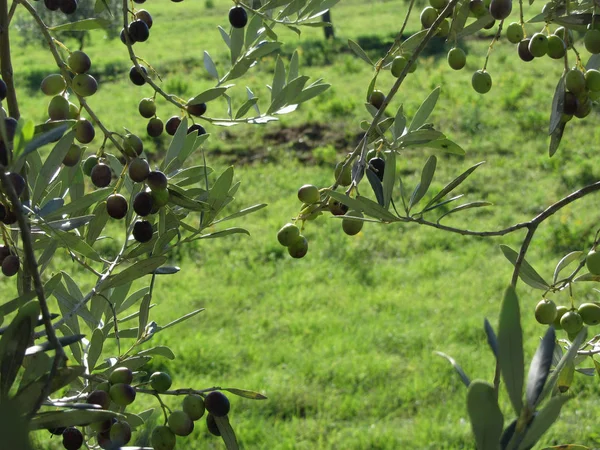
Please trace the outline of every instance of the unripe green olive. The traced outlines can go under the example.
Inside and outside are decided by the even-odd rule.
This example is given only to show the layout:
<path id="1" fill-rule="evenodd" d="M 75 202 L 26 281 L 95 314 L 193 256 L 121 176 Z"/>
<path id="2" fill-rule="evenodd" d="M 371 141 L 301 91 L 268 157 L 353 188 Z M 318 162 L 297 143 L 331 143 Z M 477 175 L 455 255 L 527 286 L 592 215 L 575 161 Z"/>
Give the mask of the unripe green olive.
<path id="1" fill-rule="evenodd" d="M 303 235 L 299 235 L 296 239 L 295 238 L 288 247 L 288 253 L 294 258 L 303 258 L 307 254 L 308 248 L 308 241 Z"/>
<path id="2" fill-rule="evenodd" d="M 540 324 L 544 324 L 548 325 L 553 323 L 556 318 L 557 313 L 557 309 L 555 303 L 551 300 L 546 299 L 542 299 L 536 306 L 535 311 L 535 318 Z"/>
<path id="3" fill-rule="evenodd" d="M 54 96 L 59 94 L 63 92 L 66 88 L 66 83 L 62 75 L 58 74 L 50 74 L 43 79 L 40 87 L 42 91 L 45 95 Z"/>
<path id="4" fill-rule="evenodd" d="M 173 450 L 176 445 L 176 435 L 172 432 L 168 426 L 158 426 L 152 431 L 150 440 L 152 447 L 156 450 Z"/>
<path id="5" fill-rule="evenodd" d="M 475 91 L 481 94 L 485 94 L 485 93 L 489 92 L 492 86 L 492 79 L 489 73 L 482 70 L 478 70 L 473 74 L 472 79 L 472 86 Z"/>
<path id="6" fill-rule="evenodd" d="M 111 443 L 111 448 L 114 447 L 119 448 L 127 444 L 131 439 L 132 433 L 130 425 L 124 421 L 118 421 L 111 426 L 109 434 L 110 439 Z"/>
<path id="7" fill-rule="evenodd" d="M 524 37 L 523 27 L 518 22 L 513 22 L 506 28 L 506 36 L 508 41 L 514 44 L 518 44 Z"/>
<path id="8" fill-rule="evenodd" d="M 423 28 L 430 28 L 438 17 L 438 11 L 434 8 L 430 6 L 428 6 L 422 10 L 420 17 L 420 20 Z"/>
<path id="9" fill-rule="evenodd" d="M 145 118 L 149 118 L 153 117 L 156 113 L 156 106 L 155 101 L 151 98 L 144 98 L 139 102 L 138 108 L 140 115 Z"/>
<path id="10" fill-rule="evenodd" d="M 133 379 L 133 374 L 130 368 L 124 367 L 118 367 L 112 371 L 109 377 L 109 382 L 112 384 L 122 383 L 126 384 L 130 384 Z"/>
<path id="11" fill-rule="evenodd" d="M 590 91 L 595 92 L 600 92 L 600 71 L 593 69 L 588 69 L 585 73 L 586 88 Z"/>
<path id="12" fill-rule="evenodd" d="M 342 174 L 342 169 L 344 165 L 343 160 L 336 165 L 334 172 L 334 179 L 338 182 L 340 186 L 349 186 L 352 180 L 351 166 L 348 166 Z"/>
<path id="13" fill-rule="evenodd" d="M 456 47 L 451 49 L 448 53 L 447 60 L 450 67 L 455 70 L 461 70 L 465 66 L 466 62 L 466 53 L 461 49 Z"/>
<path id="14" fill-rule="evenodd" d="M 124 136 L 123 142 L 123 149 L 126 154 L 131 157 L 135 157 L 140 155 L 143 151 L 143 143 L 141 139 L 136 135 L 129 133 Z"/>
<path id="15" fill-rule="evenodd" d="M 561 317 L 560 322 L 561 326 L 566 332 L 570 334 L 577 333 L 582 329 L 583 325 L 583 320 L 581 316 L 578 312 L 574 311 L 568 311 Z"/>
<path id="16" fill-rule="evenodd" d="M 590 53 L 595 54 L 600 53 L 600 30 L 595 29 L 591 29 L 586 32 L 584 38 L 584 44 L 586 48 Z"/>
<path id="17" fill-rule="evenodd" d="M 383 104 L 385 100 L 385 95 L 382 91 L 376 90 L 374 90 L 371 95 L 369 99 L 369 101 L 375 108 L 380 109 Z"/>
<path id="18" fill-rule="evenodd" d="M 575 68 L 568 71 L 565 77 L 565 83 L 566 89 L 575 94 L 579 94 L 585 92 L 586 86 L 586 82 L 584 73 Z"/>
<path id="19" fill-rule="evenodd" d="M 126 406 L 130 404 L 135 400 L 136 396 L 136 391 L 131 385 L 123 383 L 112 384 L 109 393 L 112 401 L 116 404 L 120 406 Z"/>
<path id="20" fill-rule="evenodd" d="M 82 73 L 84 74 L 78 74 L 73 78 L 71 86 L 74 92 L 79 95 L 83 97 L 87 97 L 92 95 L 96 93 L 98 86 L 97 82 L 94 77 L 88 74 Z"/>
<path id="21" fill-rule="evenodd" d="M 90 176 L 93 169 L 98 163 L 98 159 L 96 156 L 92 155 L 93 156 L 90 156 L 84 161 L 82 169 L 83 169 L 83 173 L 88 176 Z"/>
<path id="22" fill-rule="evenodd" d="M 320 198 L 320 194 L 318 189 L 316 186 L 307 184 L 300 187 L 297 194 L 300 201 L 307 204 L 313 204 L 319 202 Z"/>
<path id="23" fill-rule="evenodd" d="M 67 59 L 67 63 L 73 72 L 77 74 L 82 74 L 87 72 L 91 67 L 91 61 L 88 55 L 82 51 L 74 51 L 69 55 Z"/>
<path id="24" fill-rule="evenodd" d="M 203 416 L 205 412 L 205 408 L 204 399 L 199 395 L 191 394 L 184 397 L 182 404 L 182 410 L 194 421 L 199 420 Z"/>
<path id="25" fill-rule="evenodd" d="M 348 235 L 352 236 L 358 234 L 362 230 L 364 223 L 363 221 L 358 221 L 344 218 L 342 221 L 342 227 L 344 232 Z M 364 216 L 360 211 L 350 210 L 343 217 L 356 217 L 363 218 Z"/>
<path id="26" fill-rule="evenodd" d="M 579 306 L 578 311 L 579 315 L 581 316 L 584 323 L 591 326 L 600 324 L 600 306 L 594 303 L 584 303 Z"/>
<path id="27" fill-rule="evenodd" d="M 69 118 L 69 103 L 67 99 L 61 95 L 55 95 L 51 100 L 48 106 L 48 115 L 51 120 L 65 120 Z"/>
<path id="28" fill-rule="evenodd" d="M 79 161 L 82 153 L 82 148 L 76 144 L 72 144 L 63 159 L 63 164 L 68 167 L 72 167 L 76 165 Z"/>
<path id="29" fill-rule="evenodd" d="M 556 316 L 553 325 L 556 330 L 561 330 L 562 326 L 560 322 L 563 316 L 569 311 L 567 307 L 565 306 L 557 306 L 556 311 Z"/>
<path id="30" fill-rule="evenodd" d="M 589 252 L 586 258 L 586 266 L 589 272 L 594 275 L 600 275 L 600 253 L 594 249 Z"/>
<path id="31" fill-rule="evenodd" d="M 548 48 L 548 42 L 547 38 L 544 34 L 540 33 L 535 33 L 531 38 L 529 44 L 529 50 L 531 54 L 535 57 L 541 57 L 547 54 Z"/>
<path id="32" fill-rule="evenodd" d="M 560 37 L 553 34 L 553 35 L 548 36 L 547 41 L 548 46 L 547 53 L 548 56 L 553 59 L 558 59 L 563 58 L 566 52 L 566 46 L 564 42 Z"/>
<path id="33" fill-rule="evenodd" d="M 277 236 L 278 242 L 283 246 L 287 247 L 293 243 L 297 239 L 300 234 L 299 228 L 295 224 L 289 223 L 285 225 L 278 231 Z"/>
<path id="34" fill-rule="evenodd" d="M 183 411 L 173 411 L 168 418 L 168 425 L 171 430 L 175 435 L 182 436 L 187 436 L 192 433 L 194 427 L 194 423 L 190 417 Z"/>

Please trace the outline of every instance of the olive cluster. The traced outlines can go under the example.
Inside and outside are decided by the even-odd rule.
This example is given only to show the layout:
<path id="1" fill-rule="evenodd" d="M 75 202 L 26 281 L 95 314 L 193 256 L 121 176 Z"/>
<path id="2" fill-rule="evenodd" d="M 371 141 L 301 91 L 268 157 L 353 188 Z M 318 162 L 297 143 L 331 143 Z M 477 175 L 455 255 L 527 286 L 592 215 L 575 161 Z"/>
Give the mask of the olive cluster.
<path id="1" fill-rule="evenodd" d="M 556 329 L 565 329 L 571 338 L 578 333 L 584 325 L 592 326 L 600 324 L 600 303 L 583 303 L 577 308 L 573 307 L 569 308 L 565 306 L 558 306 L 551 300 L 543 299 L 536 305 L 535 312 L 535 316 L 537 321 L 542 324 L 553 324 Z M 585 261 L 588 271 L 593 275 L 600 276 L 600 253 L 594 248 L 588 254 Z"/>
<path id="2" fill-rule="evenodd" d="M 141 116 L 149 119 L 146 130 L 149 136 L 155 138 L 159 137 L 165 130 L 169 136 L 174 136 L 181 122 L 181 116 L 171 116 L 165 124 L 156 114 L 157 109 L 154 98 L 143 98 L 138 105 L 138 110 Z M 207 109 L 206 103 L 195 103 L 190 99 L 186 107 L 186 111 L 190 117 L 201 117 L 206 113 Z M 194 123 L 188 127 L 187 133 L 197 132 L 198 136 L 206 134 L 205 128 L 199 124 Z M 136 68 L 132 66 L 132 71 Z"/>
<path id="3" fill-rule="evenodd" d="M 218 391 L 213 391 L 204 396 L 193 394 L 189 394 L 184 397 L 181 404 L 181 409 L 170 412 L 165 425 L 158 426 L 152 431 L 151 438 L 151 445 L 156 450 L 173 450 L 176 445 L 176 436 L 186 437 L 194 431 L 194 423 L 203 417 L 207 411 L 206 421 L 208 430 L 213 435 L 220 436 L 221 434 L 215 420 L 215 417 L 226 417 L 230 410 L 230 403 L 228 398 L 222 393 Z"/>
<path id="4" fill-rule="evenodd" d="M 67 15 L 75 13 L 77 9 L 78 4 L 78 0 L 44 0 L 44 4 L 47 9 L 51 11 L 55 11 L 60 9 L 60 11 Z"/>

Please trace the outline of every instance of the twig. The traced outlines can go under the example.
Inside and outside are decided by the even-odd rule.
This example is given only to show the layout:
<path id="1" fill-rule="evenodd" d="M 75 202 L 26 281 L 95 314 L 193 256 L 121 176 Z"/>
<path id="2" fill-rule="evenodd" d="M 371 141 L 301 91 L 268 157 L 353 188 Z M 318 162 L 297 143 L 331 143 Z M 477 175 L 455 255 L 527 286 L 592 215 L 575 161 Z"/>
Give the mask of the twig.
<path id="1" fill-rule="evenodd" d="M 8 0 L 0 0 L 0 71 L 3 80 L 7 86 L 7 103 L 9 115 L 18 120 L 20 115 L 13 78 L 13 69 L 11 59 L 9 28 L 9 21 Z"/>

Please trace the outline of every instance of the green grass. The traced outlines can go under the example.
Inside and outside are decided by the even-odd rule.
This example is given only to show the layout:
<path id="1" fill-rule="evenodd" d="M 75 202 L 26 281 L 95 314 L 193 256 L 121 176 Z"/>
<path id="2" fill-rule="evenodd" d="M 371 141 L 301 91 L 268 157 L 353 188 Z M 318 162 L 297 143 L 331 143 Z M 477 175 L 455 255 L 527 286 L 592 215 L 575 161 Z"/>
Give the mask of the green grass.
<path id="1" fill-rule="evenodd" d="M 235 223 L 247 227 L 253 236 L 206 241 L 170 256 L 183 269 L 179 274 L 158 279 L 151 318 L 162 325 L 200 306 L 207 311 L 145 344 L 170 346 L 178 357 L 174 363 L 157 358 L 149 370 L 168 370 L 176 387 L 238 387 L 261 391 L 269 400 L 258 402 L 232 397 L 231 420 L 244 449 L 449 449 L 473 447 L 465 404 L 466 391 L 448 362 L 433 353 L 437 349 L 455 357 L 471 378 L 492 381 L 494 366 L 482 326 L 486 316 L 496 328 L 500 302 L 512 270 L 497 246 L 502 242 L 517 248 L 524 234 L 497 239 L 467 238 L 413 225 L 367 226 L 353 239 L 342 234 L 339 221 L 324 216 L 306 226 L 310 249 L 304 260 L 292 261 L 274 239 L 278 229 L 299 211 L 295 190 L 305 182 L 327 187 L 332 181 L 333 162 L 314 165 L 314 156 L 324 160 L 351 150 L 360 131 L 359 122 L 368 117 L 363 105 L 372 70 L 337 43 L 322 45 L 320 29 L 309 29 L 299 40 L 289 33 L 285 55 L 298 43 L 306 73 L 334 84 L 324 96 L 299 107 L 299 111 L 265 127 L 207 128 L 213 135 L 206 147 L 210 163 L 220 171 L 231 161 L 259 161 L 238 167 L 236 175 L 243 183 L 235 203 L 240 207 L 265 201 L 270 207 Z M 497 229 L 532 217 L 548 205 L 600 175 L 595 159 L 599 133 L 597 111 L 585 120 L 570 123 L 560 151 L 548 159 L 546 131 L 554 86 L 563 69 L 560 63 L 544 59 L 525 64 L 517 58 L 515 48 L 506 42 L 495 46 L 488 65 L 495 86 L 487 96 L 476 95 L 470 87 L 471 73 L 482 66 L 490 38 L 487 34 L 460 43 L 469 55 L 466 69 L 455 73 L 444 63 L 448 44 L 436 43 L 437 52 L 429 52 L 400 90 L 391 111 L 402 103 L 409 119 L 432 89 L 441 84 L 443 93 L 431 121 L 467 151 L 466 157 L 439 155 L 439 168 L 430 191 L 434 193 L 471 164 L 488 161 L 458 190 L 470 199 L 492 201 L 495 207 L 471 211 L 446 220 L 447 224 L 479 230 Z M 148 5 L 156 21 L 148 44 L 135 49 L 164 75 L 164 85 L 179 89 L 182 97 L 190 97 L 212 85 L 202 66 L 202 50 L 208 49 L 222 71 L 227 59 L 215 25 L 225 23 L 225 8 L 205 9 L 204 2 Z M 133 87 L 125 77 L 129 66 L 125 49 L 119 42 L 105 42 L 98 32 L 88 50 L 102 88 L 89 102 L 110 128 L 126 127 L 144 136 L 145 121 L 137 115 L 137 104 L 151 89 Z M 547 279 L 562 254 L 589 246 L 598 220 L 594 198 L 587 198 L 564 209 L 540 228 L 527 257 Z M 360 41 L 374 59 L 382 55 L 381 42 L 390 42 L 400 25 L 406 5 L 397 2 L 345 0 L 332 12 L 338 38 Z M 575 442 L 597 447 L 600 439 L 596 431 L 598 381 L 577 374 L 572 389 L 578 395 L 565 406 L 561 419 L 544 438 L 544 444 Z M 31 87 L 53 68 L 48 53 L 31 46 L 14 58 L 24 116 L 45 121 L 43 106 L 48 100 Z M 535 323 L 532 311 L 541 294 L 519 284 L 528 362 L 544 329 Z M 232 90 L 234 101 L 243 101 L 245 85 L 265 97 L 274 61 L 268 57 Z M 407 189 L 413 190 L 430 150 L 406 151 L 397 163 Z M 181 449 L 225 448 L 200 422 L 191 437 L 179 440 Z M 576 304 L 598 298 L 589 285 L 574 289 Z M 385 91 L 394 83 L 390 73 L 381 74 L 377 87 Z M 169 141 L 146 139 L 146 147 L 160 152 Z M 501 398 L 507 424 L 514 417 L 504 392 Z M 164 118 L 179 112 L 159 101 L 159 115 Z M 140 396 L 139 410 L 158 406 L 152 398 Z M 215 102 L 208 109 L 223 115 L 225 105 Z M 553 297 L 559 304 L 569 304 L 565 293 Z M 178 399 L 167 399 L 168 404 L 177 408 Z M 15 290 L 10 282 L 3 284 L 10 293 Z M 417 22 L 412 20 L 408 30 L 417 30 Z"/>

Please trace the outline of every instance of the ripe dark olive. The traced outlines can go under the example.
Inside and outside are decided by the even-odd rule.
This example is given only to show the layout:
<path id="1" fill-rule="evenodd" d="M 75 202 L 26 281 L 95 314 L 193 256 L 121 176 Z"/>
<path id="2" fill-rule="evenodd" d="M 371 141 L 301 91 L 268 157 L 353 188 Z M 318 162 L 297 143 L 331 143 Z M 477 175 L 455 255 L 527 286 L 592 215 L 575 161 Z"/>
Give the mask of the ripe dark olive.
<path id="1" fill-rule="evenodd" d="M 6 257 L 10 256 L 10 248 L 7 246 L 0 246 L 0 265 L 6 258 Z M 3 209 L 4 211 L 4 215 L 6 210 L 5 210 L 4 206 L 0 204 L 2 210 Z M 60 434 L 62 433 L 57 433 Z"/>
<path id="2" fill-rule="evenodd" d="M 230 409 L 230 403 L 228 398 L 222 393 L 218 391 L 212 391 L 206 395 L 205 400 L 205 407 L 207 411 L 217 417 L 221 417 L 225 416 L 229 413 Z"/>
<path id="3" fill-rule="evenodd" d="M 139 192 L 134 198 L 133 204 L 133 208 L 136 214 L 142 217 L 149 215 L 153 211 L 154 203 L 151 193 L 147 192 Z"/>
<path id="4" fill-rule="evenodd" d="M 507 18 L 510 14 L 512 10 L 512 0 L 491 0 L 489 8 L 490 13 L 492 17 L 496 20 L 503 20 Z"/>
<path id="5" fill-rule="evenodd" d="M 68 167 L 72 167 L 78 164 L 81 156 L 82 150 L 80 146 L 76 144 L 72 144 L 69 149 L 67 153 L 63 159 L 63 164 Z"/>
<path id="6" fill-rule="evenodd" d="M 5 82 L 1 79 L 0 80 L 0 101 L 4 101 L 7 95 L 7 86 Z"/>
<path id="7" fill-rule="evenodd" d="M 187 109 L 188 113 L 194 116 L 201 116 L 206 113 L 207 108 L 206 103 L 198 103 L 200 104 L 187 105 Z"/>
<path id="8" fill-rule="evenodd" d="M 47 9 L 51 11 L 55 11 L 59 9 L 60 5 L 60 0 L 44 0 L 44 4 Z"/>
<path id="9" fill-rule="evenodd" d="M 100 432 L 96 435 L 98 446 L 104 450 L 110 450 L 114 448 L 110 439 L 110 427 L 105 430 Z"/>
<path id="10" fill-rule="evenodd" d="M 565 93 L 563 105 L 563 110 L 564 114 L 572 115 L 578 110 L 579 106 L 579 101 L 576 95 L 572 93 L 567 91 Z"/>
<path id="11" fill-rule="evenodd" d="M 7 166 L 8 164 L 8 151 L 6 147 L 6 144 L 0 139 L 0 164 Z"/>
<path id="12" fill-rule="evenodd" d="M 146 41 L 149 37 L 149 29 L 147 24 L 143 20 L 138 19 L 130 23 L 128 27 L 128 31 L 130 36 L 137 42 L 142 42 Z"/>
<path id="13" fill-rule="evenodd" d="M 384 172 L 385 168 L 385 162 L 382 158 L 376 157 L 369 160 L 369 164 L 376 174 L 380 181 L 383 181 Z"/>
<path id="14" fill-rule="evenodd" d="M 83 144 L 87 144 L 93 141 L 95 134 L 95 130 L 93 124 L 88 120 L 84 118 L 80 118 L 74 126 L 75 132 L 75 137 L 77 141 Z"/>
<path id="15" fill-rule="evenodd" d="M 150 167 L 147 161 L 143 159 L 139 158 L 135 158 L 130 162 L 128 171 L 131 179 L 135 182 L 143 182 L 147 177 L 150 172 Z"/>
<path id="16" fill-rule="evenodd" d="M 60 427 L 56 428 L 52 428 L 47 430 L 53 435 L 62 435 L 63 433 L 66 429 L 66 427 Z"/>
<path id="17" fill-rule="evenodd" d="M 150 119 L 147 125 L 147 133 L 150 137 L 154 137 L 155 138 L 161 135 L 163 131 L 164 127 L 163 123 L 161 119 L 157 117 L 153 117 L 155 118 Z"/>
<path id="18" fill-rule="evenodd" d="M 525 62 L 529 62 L 533 60 L 534 58 L 533 53 L 532 55 L 529 49 L 529 47 L 530 39 L 524 39 L 519 42 L 518 47 L 518 54 L 521 60 Z"/>
<path id="19" fill-rule="evenodd" d="M 26 186 L 24 178 L 19 174 L 14 172 L 8 173 L 8 177 L 18 197 L 19 196 L 20 197 L 24 191 Z"/>
<path id="20" fill-rule="evenodd" d="M 77 0 L 60 0 L 60 4 L 59 7 L 62 12 L 67 15 L 72 14 L 77 10 L 78 3 Z"/>
<path id="21" fill-rule="evenodd" d="M 121 383 L 117 383 L 112 385 L 109 392 L 112 401 L 116 404 L 120 406 L 126 406 L 130 404 L 135 400 L 136 396 L 136 392 L 134 388 L 128 384 Z"/>
<path id="22" fill-rule="evenodd" d="M 135 223 L 133 230 L 133 236 L 136 241 L 143 243 L 150 241 L 152 239 L 153 231 L 152 224 L 145 220 L 140 220 Z"/>
<path id="23" fill-rule="evenodd" d="M 110 405 L 111 400 L 109 395 L 106 391 L 100 390 L 95 390 L 88 395 L 86 399 L 86 403 L 91 404 L 99 405 L 103 409 L 108 409 Z"/>
<path id="24" fill-rule="evenodd" d="M 83 444 L 84 439 L 82 433 L 76 428 L 72 427 L 68 427 L 63 431 L 62 436 L 63 445 L 66 450 L 77 450 L 81 448 Z"/>
<path id="25" fill-rule="evenodd" d="M 216 436 L 221 436 L 221 433 L 216 423 L 215 418 L 212 414 L 208 413 L 206 420 L 207 424 L 207 428 L 210 433 Z"/>
<path id="26" fill-rule="evenodd" d="M 168 119 L 165 125 L 165 129 L 168 135 L 174 136 L 178 127 L 180 126 L 181 120 L 178 116 L 172 116 L 172 117 Z"/>
<path id="27" fill-rule="evenodd" d="M 236 6 L 238 7 L 232 7 L 229 11 L 229 21 L 232 27 L 237 28 L 242 28 L 246 26 L 248 19 L 246 10 L 242 7 Z"/>
<path id="28" fill-rule="evenodd" d="M 123 44 L 127 44 L 126 38 L 126 34 L 129 38 L 130 44 L 132 44 L 132 45 L 136 42 L 130 34 L 123 28 L 120 33 L 120 40 L 121 40 Z"/>
<path id="29" fill-rule="evenodd" d="M 11 117 L 7 117 L 5 120 L 5 126 L 8 140 L 11 142 L 13 141 L 18 123 L 15 119 Z"/>
<path id="30" fill-rule="evenodd" d="M 137 70 L 135 66 L 132 66 L 129 73 L 129 77 L 132 83 L 139 86 L 143 85 L 147 82 L 146 81 L 143 75 Z M 140 66 L 140 68 L 144 75 L 147 75 L 147 71 L 145 67 L 144 66 Z"/>
<path id="31" fill-rule="evenodd" d="M 11 277 L 18 273 L 20 265 L 20 258 L 16 255 L 8 255 L 2 262 L 2 272 L 6 277 Z"/>
<path id="32" fill-rule="evenodd" d="M 112 178 L 112 174 L 111 170 L 109 166 L 103 163 L 99 163 L 91 170 L 91 179 L 93 184 L 97 187 L 102 188 L 110 185 Z"/>
<path id="33" fill-rule="evenodd" d="M 206 131 L 202 125 L 196 124 L 192 124 L 188 129 L 187 135 L 196 131 L 197 131 L 199 136 L 206 134 Z"/>
<path id="34" fill-rule="evenodd" d="M 137 11 L 135 15 L 136 19 L 142 20 L 147 26 L 149 30 L 152 27 L 153 21 L 151 14 L 147 11 L 143 9 Z"/>
<path id="35" fill-rule="evenodd" d="M 121 219 L 125 217 L 127 213 L 128 207 L 127 200 L 122 195 L 118 194 L 113 194 L 108 197 L 106 203 L 108 215 L 113 218 L 117 219 Z"/>
<path id="36" fill-rule="evenodd" d="M 159 171 L 151 171 L 148 175 L 146 181 L 147 185 L 149 186 L 151 190 L 163 190 L 167 188 L 168 181 L 166 176 L 163 172 Z"/>
<path id="37" fill-rule="evenodd" d="M 67 63 L 73 72 L 77 74 L 82 74 L 87 72 L 91 67 L 91 61 L 88 55 L 82 51 L 74 51 L 69 55 L 67 59 Z"/>
<path id="38" fill-rule="evenodd" d="M 13 224 L 17 222 L 17 218 L 15 214 L 12 210 L 12 208 L 6 208 L 6 213 L 3 219 L 2 218 L 2 222 L 8 225 L 9 225 Z"/>

